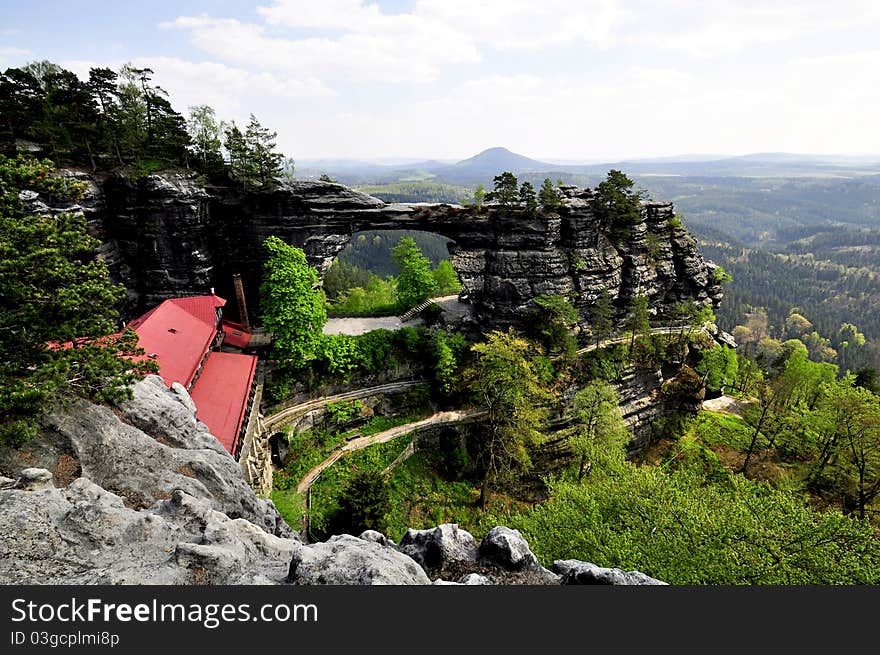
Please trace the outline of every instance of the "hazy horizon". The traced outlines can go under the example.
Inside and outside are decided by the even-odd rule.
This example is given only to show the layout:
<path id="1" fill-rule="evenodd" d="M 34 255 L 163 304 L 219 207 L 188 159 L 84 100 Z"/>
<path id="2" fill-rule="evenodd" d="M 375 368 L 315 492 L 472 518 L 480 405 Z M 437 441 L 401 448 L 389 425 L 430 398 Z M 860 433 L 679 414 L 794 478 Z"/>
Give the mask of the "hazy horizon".
<path id="1" fill-rule="evenodd" d="M 645 0 L 508 0 L 475 4 L 461 0 L 338 0 L 308 1 L 158 0 L 148 6 L 98 0 L 84 8 L 56 0 L 6 5 L 0 36 L 0 69 L 46 58 L 85 76 L 91 66 L 117 67 L 126 61 L 155 70 L 154 82 L 166 89 L 179 112 L 201 102 L 213 106 L 221 118 L 245 122 L 250 112 L 278 133 L 278 147 L 296 159 L 435 159 L 456 161 L 497 145 L 545 162 L 586 163 L 667 157 L 682 153 L 717 153 L 722 157 L 767 152 L 868 156 L 880 153 L 880 133 L 869 129 L 880 101 L 880 87 L 869 83 L 880 66 L 876 35 L 880 26 L 880 4 L 855 0 L 840 6 L 817 0 L 781 0 L 770 7 L 757 0 L 674 0 L 659 7 Z"/>

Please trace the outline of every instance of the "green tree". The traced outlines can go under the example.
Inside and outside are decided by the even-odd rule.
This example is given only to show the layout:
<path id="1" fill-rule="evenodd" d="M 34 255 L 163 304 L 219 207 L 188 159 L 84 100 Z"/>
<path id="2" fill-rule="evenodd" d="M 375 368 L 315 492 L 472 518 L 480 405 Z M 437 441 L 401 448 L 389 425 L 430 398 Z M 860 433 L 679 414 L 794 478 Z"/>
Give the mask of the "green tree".
<path id="1" fill-rule="evenodd" d="M 493 199 L 497 200 L 503 208 L 508 209 L 514 207 L 519 199 L 518 186 L 518 181 L 514 174 L 508 171 L 506 171 L 501 174 L 493 178 L 494 188 L 492 195 Z"/>
<path id="2" fill-rule="evenodd" d="M 187 127 L 192 143 L 192 154 L 201 169 L 207 171 L 217 170 L 223 166 L 223 160 L 221 152 L 221 124 L 217 119 L 214 109 L 207 105 L 197 105 L 189 108 L 189 118 L 187 122 Z"/>
<path id="3" fill-rule="evenodd" d="M 282 172 L 282 163 L 284 158 L 282 154 L 275 152 L 277 133 L 271 131 L 260 123 L 252 113 L 244 135 L 246 150 L 254 175 L 254 180 L 257 185 L 266 188 L 271 188 L 277 184 L 277 180 Z"/>
<path id="4" fill-rule="evenodd" d="M 470 348 L 476 359 L 465 373 L 466 386 L 475 405 L 486 410 L 486 419 L 478 429 L 477 457 L 481 472 L 480 506 L 485 507 L 490 486 L 511 478 L 515 473 L 526 471 L 532 467 L 530 448 L 543 441 L 542 431 L 547 415 L 544 405 L 551 397 L 538 377 L 532 358 L 536 351 L 533 345 L 511 329 L 507 332 L 493 331 L 488 334 L 486 342 L 476 344 Z"/>
<path id="5" fill-rule="evenodd" d="M 404 237 L 392 250 L 392 257 L 401 270 L 397 280 L 397 295 L 402 308 L 410 308 L 425 300 L 437 291 L 437 281 L 432 273 L 430 261 L 424 255 L 411 237 Z"/>
<path id="6" fill-rule="evenodd" d="M 539 200 L 541 205 L 544 209 L 551 210 L 555 209 L 561 206 L 561 201 L 558 190 L 554 186 L 549 178 L 545 178 L 539 192 Z"/>
<path id="7" fill-rule="evenodd" d="M 569 435 L 568 440 L 573 453 L 579 458 L 578 481 L 590 472 L 595 463 L 604 463 L 607 459 L 615 466 L 625 457 L 625 448 L 630 435 L 619 408 L 617 394 L 613 387 L 604 380 L 594 380 L 574 395 L 569 413 L 575 424 Z"/>
<path id="8" fill-rule="evenodd" d="M 558 295 L 542 294 L 534 299 L 537 311 L 535 327 L 549 352 L 560 352 L 564 358 L 570 360 L 574 358 L 577 349 L 575 337 L 572 333 L 572 328 L 578 321 L 580 317 L 577 309 L 572 306 L 565 297 Z"/>
<path id="9" fill-rule="evenodd" d="M 444 259 L 439 262 L 433 273 L 437 285 L 436 293 L 441 296 L 451 295 L 457 293 L 461 290 L 461 284 L 457 274 L 450 261 Z"/>
<path id="10" fill-rule="evenodd" d="M 636 336 L 646 336 L 651 334 L 650 317 L 648 305 L 648 300 L 646 294 L 640 293 L 632 301 L 626 321 L 626 328 L 631 333 L 630 348 L 632 349 L 634 345 Z"/>
<path id="11" fill-rule="evenodd" d="M 245 136 L 233 120 L 225 129 L 223 146 L 226 151 L 227 163 L 231 177 L 239 182 L 246 188 L 253 185 L 257 172 L 250 155 Z"/>
<path id="12" fill-rule="evenodd" d="M 715 345 L 702 351 L 700 363 L 695 367 L 698 372 L 702 374 L 704 383 L 709 390 L 717 392 L 734 383 L 737 377 L 738 362 L 735 350 L 719 345 Z"/>
<path id="13" fill-rule="evenodd" d="M 381 471 L 370 469 L 362 469 L 355 473 L 346 484 L 339 502 L 340 508 L 338 531 L 345 533 L 357 535 L 366 530 L 387 531 L 387 518 L 392 508 L 390 492 Z"/>
<path id="14" fill-rule="evenodd" d="M 338 298 L 341 293 L 346 291 L 355 287 L 366 288 L 371 279 L 372 274 L 368 271 L 348 263 L 338 258 L 333 261 L 331 266 L 324 277 L 323 283 L 323 287 L 329 300 L 334 301 Z"/>
<path id="15" fill-rule="evenodd" d="M 18 444 L 35 435 L 36 418 L 56 397 L 71 392 L 103 402 L 116 402 L 131 396 L 130 383 L 157 368 L 154 362 L 131 359 L 144 353 L 137 348 L 137 335 L 130 331 L 117 335 L 115 307 L 124 295 L 124 287 L 111 283 L 106 263 L 95 256 L 100 242 L 87 234 L 83 214 L 28 215 L 19 199 L 20 190 L 38 191 L 49 199 L 76 198 L 85 189 L 81 183 L 56 177 L 52 162 L 19 158 L 11 160 L 0 155 L 0 353 L 0 442 Z"/>
<path id="16" fill-rule="evenodd" d="M 481 213 L 483 204 L 485 197 L 485 190 L 483 184 L 478 184 L 475 189 L 474 194 L 474 205 L 477 213 Z"/>
<path id="17" fill-rule="evenodd" d="M 609 339 L 613 331 L 614 308 L 612 299 L 607 288 L 604 288 L 592 310 L 592 323 L 591 328 L 596 340 L 597 348 L 603 340 Z"/>
<path id="18" fill-rule="evenodd" d="M 533 186 L 530 182 L 526 181 L 522 183 L 519 192 L 519 199 L 525 210 L 529 216 L 533 216 L 537 209 L 537 203 L 535 191 Z"/>
<path id="19" fill-rule="evenodd" d="M 812 484 L 827 484 L 821 479 L 826 467 L 833 469 L 832 483 L 843 497 L 844 509 L 857 511 L 860 518 L 866 518 L 868 504 L 880 494 L 880 398 L 866 389 L 852 385 L 852 377 L 824 384 L 824 393 L 816 408 L 808 417 L 810 427 L 818 432 L 821 450 L 811 477 Z"/>
<path id="20" fill-rule="evenodd" d="M 800 495 L 735 475 L 716 481 L 703 472 L 703 467 L 680 462 L 677 467 L 636 466 L 624 461 L 617 468 L 596 469 L 581 482 L 565 479 L 550 482 L 550 499 L 518 514 L 492 517 L 496 521 L 522 531 L 540 561 L 548 564 L 561 556 L 588 560 L 602 566 L 635 569 L 672 584 L 685 585 L 726 584 L 732 585 L 877 584 L 880 580 L 880 544 L 874 535 L 872 526 L 836 512 L 815 510 Z M 711 452 L 702 451 L 700 456 L 711 457 Z"/>
<path id="21" fill-rule="evenodd" d="M 641 192 L 631 191 L 635 183 L 621 171 L 612 169 L 608 174 L 605 180 L 598 185 L 590 202 L 591 207 L 601 226 L 608 231 L 610 237 L 615 244 L 619 244 L 627 239 L 631 233 L 632 227 L 641 221 Z"/>
<path id="22" fill-rule="evenodd" d="M 264 245 L 270 256 L 264 266 L 264 278 L 260 291 L 264 325 L 273 337 L 273 356 L 282 368 L 298 369 L 304 366 L 317 357 L 321 347 L 323 325 L 326 321 L 325 297 L 318 284 L 319 278 L 316 269 L 308 264 L 304 253 L 301 249 L 288 245 L 275 236 L 266 239 Z"/>

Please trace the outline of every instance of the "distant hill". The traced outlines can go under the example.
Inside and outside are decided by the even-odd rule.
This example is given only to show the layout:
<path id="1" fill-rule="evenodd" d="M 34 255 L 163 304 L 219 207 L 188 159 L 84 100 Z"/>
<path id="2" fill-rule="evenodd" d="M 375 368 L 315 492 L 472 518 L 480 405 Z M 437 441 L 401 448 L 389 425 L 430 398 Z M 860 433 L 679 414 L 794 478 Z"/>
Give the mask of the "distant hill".
<path id="1" fill-rule="evenodd" d="M 503 171 L 515 172 L 529 170 L 548 170 L 559 167 L 545 162 L 541 162 L 513 152 L 503 147 L 494 147 L 483 151 L 474 156 L 456 163 L 453 168 L 460 169 L 468 169 L 473 172 L 498 174 Z"/>

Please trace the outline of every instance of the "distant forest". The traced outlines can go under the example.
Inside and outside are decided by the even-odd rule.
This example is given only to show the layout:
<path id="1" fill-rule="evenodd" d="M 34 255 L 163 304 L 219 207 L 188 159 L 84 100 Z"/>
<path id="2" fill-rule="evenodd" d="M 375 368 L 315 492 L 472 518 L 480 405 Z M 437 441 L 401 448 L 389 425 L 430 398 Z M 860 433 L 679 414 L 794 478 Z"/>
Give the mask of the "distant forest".
<path id="1" fill-rule="evenodd" d="M 351 241 L 340 253 L 338 257 L 340 261 L 367 271 L 384 278 L 390 275 L 399 275 L 399 268 L 392 258 L 391 249 L 398 245 L 402 238 L 412 237 L 423 253 L 430 261 L 432 266 L 436 267 L 440 261 L 450 259 L 447 245 L 449 239 L 433 233 L 409 230 L 374 230 L 355 233 Z"/>

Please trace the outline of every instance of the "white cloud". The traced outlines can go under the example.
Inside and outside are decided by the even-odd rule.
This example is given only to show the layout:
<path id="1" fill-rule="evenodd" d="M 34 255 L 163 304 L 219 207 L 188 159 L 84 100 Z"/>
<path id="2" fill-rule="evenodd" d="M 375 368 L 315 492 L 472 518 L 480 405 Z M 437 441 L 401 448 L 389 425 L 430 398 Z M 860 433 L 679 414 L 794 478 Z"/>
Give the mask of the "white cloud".
<path id="1" fill-rule="evenodd" d="M 214 56 L 241 65 L 279 71 L 294 77 L 306 74 L 332 79 L 371 82 L 406 82 L 427 81 L 435 77 L 442 65 L 479 61 L 480 56 L 474 44 L 463 36 L 441 25 L 422 24 L 418 30 L 394 29 L 374 32 L 352 31 L 336 37 L 281 38 L 268 34 L 265 26 L 245 23 L 232 19 L 217 19 L 202 16 L 179 18 L 163 27 L 189 30 L 194 45 Z"/>
<path id="2" fill-rule="evenodd" d="M 579 158 L 610 160 L 691 152 L 744 153 L 766 151 L 867 154 L 880 152 L 880 137 L 869 129 L 880 101 L 880 88 L 866 83 L 880 66 L 880 51 L 853 55 L 797 59 L 782 67 L 756 73 L 736 72 L 724 77 L 710 78 L 676 69 L 635 66 L 620 70 L 615 78 L 600 82 L 526 75 L 496 75 L 461 83 L 448 93 L 378 111 L 358 110 L 354 116 L 318 118 L 294 138 L 300 153 L 368 157 L 389 153 L 389 144 L 395 144 L 394 155 L 448 158 L 462 157 L 499 144 L 524 154 L 546 160 Z"/>
<path id="3" fill-rule="evenodd" d="M 624 42 L 702 56 L 715 56 L 740 52 L 754 45 L 783 43 L 797 38 L 815 36 L 836 31 L 876 24 L 880 21 L 880 4 L 872 0 L 848 0 L 845 6 L 824 0 L 707 0 L 674 0 L 661 4 L 648 2 L 631 12 Z"/>
<path id="4" fill-rule="evenodd" d="M 210 104 L 221 117 L 241 119 L 267 100 L 277 102 L 281 99 L 327 97 L 335 93 L 312 76 L 295 79 L 283 77 L 267 72 L 254 72 L 213 62 L 193 62 L 171 57 L 142 57 L 133 59 L 132 63 L 139 67 L 148 67 L 155 71 L 153 82 L 167 91 L 176 110 L 186 113 L 188 107 L 200 104 Z M 83 78 L 87 78 L 89 69 L 94 66 L 105 66 L 117 69 L 122 65 L 122 61 L 100 63 L 72 60 L 61 64 Z"/>
<path id="5" fill-rule="evenodd" d="M 0 67 L 4 68 L 11 65 L 20 63 L 22 58 L 30 56 L 31 52 L 30 50 L 17 47 L 7 46 L 0 45 Z"/>

